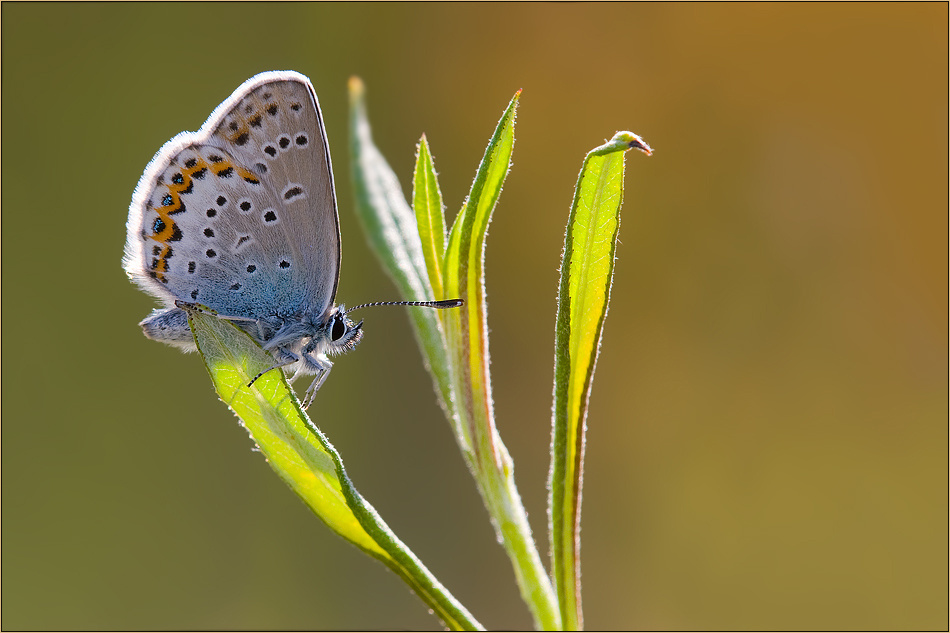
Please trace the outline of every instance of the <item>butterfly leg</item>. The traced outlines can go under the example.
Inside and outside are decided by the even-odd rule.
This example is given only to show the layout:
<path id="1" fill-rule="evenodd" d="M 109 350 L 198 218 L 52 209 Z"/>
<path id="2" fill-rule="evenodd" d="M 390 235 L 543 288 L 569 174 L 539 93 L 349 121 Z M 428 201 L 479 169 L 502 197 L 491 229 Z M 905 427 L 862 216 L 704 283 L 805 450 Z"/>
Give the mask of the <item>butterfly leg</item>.
<path id="1" fill-rule="evenodd" d="M 211 315 L 217 318 L 233 323 L 259 342 L 263 344 L 271 338 L 275 332 L 279 330 L 284 323 L 283 319 L 276 317 L 257 318 L 233 315 L 226 315 L 201 304 L 176 300 L 175 304 L 181 312 L 184 312 L 184 321 L 187 326 L 187 311 L 195 311 Z M 295 360 L 277 365 L 281 366 L 298 361 L 299 357 L 286 350 L 282 350 L 293 356 Z M 153 318 L 160 311 L 156 310 L 149 319 Z M 146 321 L 142 321 L 143 328 Z M 150 336 L 147 330 L 146 336 Z M 191 351 L 195 349 L 193 344 Z"/>
<path id="2" fill-rule="evenodd" d="M 311 405 L 318 392 L 329 375 L 334 364 L 325 358 L 320 358 L 305 352 L 304 357 L 310 365 L 317 368 L 317 374 L 310 385 L 304 393 L 303 404 L 304 410 Z"/>
<path id="3" fill-rule="evenodd" d="M 274 352 L 275 356 L 275 360 L 278 362 L 267 369 L 259 373 L 249 382 L 247 386 L 250 387 L 262 376 L 273 369 L 278 369 L 295 363 L 300 361 L 300 356 L 284 348 L 279 348 Z M 279 354 L 283 360 L 278 360 L 276 355 Z M 296 373 L 291 380 L 291 383 L 296 377 Z"/>
<path id="4" fill-rule="evenodd" d="M 328 367 L 317 374 L 314 380 L 305 392 L 302 405 L 305 410 L 313 403 L 317 392 L 325 381 L 330 372 L 330 368 Z"/>

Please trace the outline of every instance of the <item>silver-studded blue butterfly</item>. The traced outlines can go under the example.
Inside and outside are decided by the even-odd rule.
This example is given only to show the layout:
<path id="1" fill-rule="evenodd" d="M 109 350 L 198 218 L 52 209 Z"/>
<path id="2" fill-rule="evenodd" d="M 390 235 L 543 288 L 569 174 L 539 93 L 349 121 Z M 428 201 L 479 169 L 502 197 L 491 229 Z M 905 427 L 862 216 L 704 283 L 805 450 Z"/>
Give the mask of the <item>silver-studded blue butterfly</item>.
<path id="1" fill-rule="evenodd" d="M 362 338 L 362 322 L 354 324 L 344 307 L 334 305 L 341 258 L 341 243 L 331 160 L 317 96 L 308 78 L 293 71 L 259 73 L 244 83 L 216 109 L 197 132 L 182 132 L 166 143 L 149 163 L 135 190 L 129 212 L 123 268 L 131 279 L 167 307 L 154 310 L 140 325 L 147 337 L 190 351 L 197 348 L 181 303 L 204 305 L 243 329 L 273 355 L 274 365 L 296 376 L 317 375 L 303 397 L 307 407 L 333 367 L 327 356 L 352 350 Z M 386 302 L 391 305 L 414 305 L 443 308 L 460 306 L 461 300 L 428 302 Z"/>

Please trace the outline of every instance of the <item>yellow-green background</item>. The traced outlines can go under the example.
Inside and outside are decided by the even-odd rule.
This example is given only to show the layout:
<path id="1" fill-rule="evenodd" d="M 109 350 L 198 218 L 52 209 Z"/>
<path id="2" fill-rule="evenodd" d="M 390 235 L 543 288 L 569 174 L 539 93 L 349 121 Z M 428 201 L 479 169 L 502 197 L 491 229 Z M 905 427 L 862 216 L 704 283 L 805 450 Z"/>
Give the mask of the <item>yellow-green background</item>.
<path id="1" fill-rule="evenodd" d="M 395 576 L 331 534 L 273 474 L 212 390 L 201 361 L 143 338 L 136 324 L 153 305 L 120 271 L 127 207 L 139 174 L 162 143 L 181 130 L 194 129 L 243 81 L 259 71 L 291 68 L 309 75 L 321 99 L 336 170 L 344 248 L 339 300 L 350 303 L 396 298 L 354 219 L 348 167 L 346 79 L 356 73 L 365 80 L 376 141 L 407 187 L 420 134 L 430 139 L 450 217 L 458 210 L 495 123 L 515 90 L 523 88 L 513 166 L 492 223 L 486 255 L 493 380 L 498 425 L 517 465 L 517 480 L 544 556 L 556 276 L 573 186 L 584 154 L 622 128 L 638 132 L 657 150 L 653 158 L 630 154 L 613 295 L 590 407 L 582 546 L 586 622 L 591 629 L 947 628 L 948 562 L 948 10 L 946 4 L 750 5 L 445 5 L 85 4 L 5 3 L 2 8 L 2 627 L 8 629 L 436 628 L 438 623 Z M 358 488 L 438 577 L 488 628 L 531 627 L 508 564 L 437 405 L 402 311 L 365 312 L 365 341 L 338 364 L 310 411 L 338 448 Z"/>

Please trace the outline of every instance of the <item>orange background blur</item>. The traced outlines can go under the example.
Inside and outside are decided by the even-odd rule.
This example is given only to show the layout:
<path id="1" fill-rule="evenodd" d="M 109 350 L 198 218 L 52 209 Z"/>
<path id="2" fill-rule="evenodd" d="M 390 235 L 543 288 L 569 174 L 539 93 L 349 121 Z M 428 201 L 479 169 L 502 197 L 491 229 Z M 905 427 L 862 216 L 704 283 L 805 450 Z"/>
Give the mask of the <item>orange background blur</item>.
<path id="1" fill-rule="evenodd" d="M 200 360 L 145 339 L 136 325 L 153 303 L 126 280 L 120 266 L 127 208 L 140 173 L 161 144 L 182 129 L 194 130 L 243 80 L 263 70 L 294 69 L 309 75 L 321 99 L 336 170 L 344 249 L 339 300 L 350 304 L 396 298 L 394 289 L 370 254 L 353 214 L 348 164 L 346 79 L 363 77 L 376 141 L 408 189 L 417 139 L 428 134 L 451 219 L 462 203 L 487 140 L 513 92 L 523 87 L 513 166 L 494 216 L 486 252 L 496 415 L 543 555 L 547 556 L 546 503 L 555 299 L 564 226 L 582 156 L 620 129 L 631 129 L 656 148 L 652 158 L 630 153 L 613 297 L 592 395 L 583 509 L 583 577 L 588 629 L 946 629 L 948 625 L 948 14 L 947 4 L 461 4 L 3 4 L 2 9 L 3 232 L 2 623 L 3 629 L 280 629 L 439 628 L 438 622 L 394 575 L 329 532 L 277 478 L 215 395 Z M 310 412 L 339 450 L 357 487 L 440 580 L 489 628 L 531 628 L 511 570 L 435 400 L 404 313 L 366 312 L 364 343 L 338 363 Z"/>

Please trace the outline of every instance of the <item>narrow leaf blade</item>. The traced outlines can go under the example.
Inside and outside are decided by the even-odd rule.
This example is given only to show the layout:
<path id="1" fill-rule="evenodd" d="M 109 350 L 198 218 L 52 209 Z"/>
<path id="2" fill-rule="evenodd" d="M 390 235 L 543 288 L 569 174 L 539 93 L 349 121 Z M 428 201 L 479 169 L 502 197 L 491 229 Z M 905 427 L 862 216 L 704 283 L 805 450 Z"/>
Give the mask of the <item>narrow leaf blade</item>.
<path id="1" fill-rule="evenodd" d="M 454 221 L 449 237 L 446 256 L 445 287 L 447 293 L 465 298 L 466 304 L 461 311 L 442 314 L 447 332 L 449 348 L 456 355 L 455 366 L 461 368 L 458 394 L 467 413 L 467 435 L 473 443 L 469 446 L 476 458 L 487 453 L 493 461 L 498 461 L 491 400 L 487 330 L 487 308 L 484 292 L 484 248 L 488 225 L 510 165 L 514 142 L 515 114 L 521 91 L 514 96 L 499 122 L 482 159 L 467 200 Z M 480 434 L 483 441 L 479 443 L 475 425 L 481 425 L 486 432 Z"/>
<path id="2" fill-rule="evenodd" d="M 434 165 L 434 160 L 431 154 L 426 137 L 423 135 L 418 146 L 417 159 L 414 174 L 413 207 L 415 213 L 429 280 L 436 299 L 445 299 L 443 279 L 443 270 L 446 239 L 443 199 Z"/>
<path id="3" fill-rule="evenodd" d="M 435 299 L 433 287 L 429 284 L 429 276 L 415 215 L 404 197 L 396 175 L 374 144 L 366 112 L 364 87 L 361 81 L 355 77 L 350 80 L 350 140 L 352 173 L 356 210 L 371 248 L 388 274 L 395 283 L 402 298 L 409 301 L 425 301 Z M 426 367 L 432 376 L 443 408 L 449 417 L 454 416 L 454 412 L 444 334 L 437 310 L 422 308 L 409 308 L 409 316 L 422 351 Z M 449 300 L 458 297 L 445 295 Z"/>
<path id="4" fill-rule="evenodd" d="M 629 132 L 618 132 L 611 141 L 588 154 L 580 172 L 566 232 L 561 271 L 555 339 L 555 371 L 552 431 L 552 462 L 549 497 L 552 564 L 563 626 L 567 630 L 580 630 L 583 626 L 580 577 L 580 518 L 587 411 L 594 370 L 599 351 L 613 277 L 615 250 L 620 222 L 620 210 L 623 194 L 624 152 L 635 147 L 649 154 L 653 151 L 637 136 Z"/>
<path id="5" fill-rule="evenodd" d="M 248 388 L 251 379 L 273 366 L 273 358 L 243 332 L 228 321 L 189 309 L 189 321 L 199 349 L 219 396 L 234 411 L 273 469 L 328 527 L 366 553 L 381 561 L 402 578 L 448 627 L 454 630 L 480 629 L 481 625 L 455 599 L 392 532 L 372 507 L 356 490 L 346 473 L 339 454 L 304 412 L 279 368 L 267 371 Z"/>
<path id="6" fill-rule="evenodd" d="M 484 248 L 488 225 L 509 169 L 514 142 L 515 113 L 520 95 L 520 90 L 513 98 L 498 124 L 481 161 L 468 198 L 455 220 L 449 235 L 444 274 L 446 295 L 463 297 L 467 302 L 460 312 L 442 313 L 451 360 L 454 390 L 457 398 L 459 440 L 501 541 L 511 561 L 522 597 L 531 611 L 537 628 L 546 630 L 559 629 L 560 620 L 553 590 L 538 553 L 514 479 L 512 461 L 495 427 L 489 368 L 490 363 L 487 330 L 487 304 L 485 298 Z"/>

